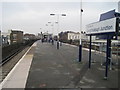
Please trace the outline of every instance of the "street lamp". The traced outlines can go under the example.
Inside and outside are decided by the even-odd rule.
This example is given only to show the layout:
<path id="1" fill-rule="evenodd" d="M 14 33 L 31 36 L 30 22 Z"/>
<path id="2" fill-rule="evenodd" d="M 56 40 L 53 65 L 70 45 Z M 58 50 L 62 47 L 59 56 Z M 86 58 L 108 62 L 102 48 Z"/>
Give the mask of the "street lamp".
<path id="1" fill-rule="evenodd" d="M 52 28 L 52 33 L 53 35 L 54 23 L 55 22 L 49 22 L 47 23 L 51 24 Z"/>
<path id="2" fill-rule="evenodd" d="M 66 16 L 66 14 L 50 14 L 52 16 L 57 15 L 57 25 L 58 23 L 57 33 L 59 30 L 59 19 L 60 15 L 62 16 Z M 57 39 L 57 49 L 59 49 L 59 39 Z"/>
<path id="3" fill-rule="evenodd" d="M 51 24 L 52 28 L 52 38 L 51 36 L 52 40 L 52 45 L 54 45 L 53 35 L 54 27 L 54 22 L 49 22 L 47 23 Z"/>
<path id="4" fill-rule="evenodd" d="M 49 34 L 47 30 L 46 35 L 47 33 L 47 40 L 50 44 L 51 39 L 51 35 L 49 31 Z M 46 25 L 45 23 L 46 27 L 48 27 L 51 22 L 48 22 Z M 46 29 L 50 30 L 49 29 L 49 28 Z"/>
<path id="5" fill-rule="evenodd" d="M 42 35 L 43 31 L 42 33 L 42 28 L 40 28 L 40 38 L 42 41 L 43 37 L 43 33 Z"/>
<path id="6" fill-rule="evenodd" d="M 82 4 L 82 0 L 81 0 L 80 5 L 80 38 L 79 51 L 79 62 L 81 62 L 82 58 L 82 38 L 81 40 L 82 37 L 81 36 L 82 32 L 81 34 L 82 30 L 82 11 L 83 13 Z"/>

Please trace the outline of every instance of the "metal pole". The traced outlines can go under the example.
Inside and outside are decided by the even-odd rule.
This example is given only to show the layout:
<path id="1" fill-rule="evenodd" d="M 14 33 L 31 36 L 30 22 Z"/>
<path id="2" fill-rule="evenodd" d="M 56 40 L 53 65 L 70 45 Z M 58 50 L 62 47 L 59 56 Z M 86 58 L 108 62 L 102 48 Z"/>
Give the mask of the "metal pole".
<path id="1" fill-rule="evenodd" d="M 104 79 L 107 80 L 108 76 L 108 66 L 110 62 L 110 56 L 111 58 L 110 52 L 111 54 L 111 47 L 110 49 L 111 45 L 111 42 L 110 35 L 107 35 L 107 42 L 106 55 L 106 64 L 105 75 Z"/>
<path id="2" fill-rule="evenodd" d="M 59 31 L 59 14 L 56 15 L 58 15 L 57 18 L 58 25 L 57 32 Z M 59 36 L 58 34 L 57 45 L 57 49 L 59 49 Z"/>
<path id="3" fill-rule="evenodd" d="M 101 61 L 101 65 L 103 65 L 102 53 L 102 43 L 100 43 L 99 50 L 99 54 L 101 58 L 100 57 Z"/>
<path id="4" fill-rule="evenodd" d="M 108 41 L 109 43 L 109 34 L 107 37 L 107 41 L 106 54 L 106 64 L 105 75 L 104 79 L 107 79 L 108 77 L 108 59 L 109 61 L 108 57 L 109 45 Z"/>
<path id="5" fill-rule="evenodd" d="M 54 32 L 53 34 L 54 30 L 54 23 L 53 21 L 52 28 L 52 45 L 54 45 Z"/>
<path id="6" fill-rule="evenodd" d="M 96 51 L 96 44 L 94 44 L 95 48 L 95 57 L 97 52 Z M 92 59 L 92 63 L 95 63 L 95 59 L 96 58 Z"/>
<path id="7" fill-rule="evenodd" d="M 90 34 L 90 38 L 89 51 L 89 68 L 91 68 L 91 46 L 92 36 Z"/>
<path id="8" fill-rule="evenodd" d="M 81 0 L 80 5 L 80 10 L 81 8 L 80 13 L 80 38 L 79 51 L 79 62 L 83 61 L 82 60 L 82 42 L 81 37 L 82 25 L 82 11 L 83 13 L 82 6 L 82 0 Z"/>
<path id="9" fill-rule="evenodd" d="M 118 54 L 119 56 L 119 46 L 117 45 L 117 66 L 119 64 L 119 60 L 118 59 L 119 59 Z"/>
<path id="10" fill-rule="evenodd" d="M 109 60 L 110 58 L 110 70 L 112 70 L 112 47 L 110 47 L 111 51 L 110 56 Z"/>

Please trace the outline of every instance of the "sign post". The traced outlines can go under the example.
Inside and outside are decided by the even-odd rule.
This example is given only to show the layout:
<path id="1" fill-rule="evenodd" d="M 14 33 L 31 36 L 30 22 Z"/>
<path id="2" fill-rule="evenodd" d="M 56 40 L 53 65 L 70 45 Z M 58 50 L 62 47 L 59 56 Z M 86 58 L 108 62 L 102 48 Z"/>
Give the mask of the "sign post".
<path id="1" fill-rule="evenodd" d="M 107 35 L 107 41 L 106 54 L 106 64 L 105 75 L 104 79 L 106 79 L 107 81 L 108 75 L 108 66 L 111 62 L 111 40 L 110 35 Z"/>
<path id="2" fill-rule="evenodd" d="M 86 34 L 90 36 L 90 40 L 89 51 L 89 68 L 91 68 L 91 46 L 92 36 L 97 35 L 107 35 L 107 40 L 106 55 L 106 64 L 105 75 L 104 79 L 107 80 L 108 76 L 108 66 L 111 62 L 111 36 L 116 35 L 116 37 L 119 29 L 117 24 L 118 20 L 116 18 L 112 18 L 110 19 L 109 19 L 93 23 L 87 25 L 86 27 L 87 31 Z"/>
<path id="3" fill-rule="evenodd" d="M 91 46 L 92 36 L 90 34 L 90 40 L 89 51 L 89 68 L 91 68 Z"/>

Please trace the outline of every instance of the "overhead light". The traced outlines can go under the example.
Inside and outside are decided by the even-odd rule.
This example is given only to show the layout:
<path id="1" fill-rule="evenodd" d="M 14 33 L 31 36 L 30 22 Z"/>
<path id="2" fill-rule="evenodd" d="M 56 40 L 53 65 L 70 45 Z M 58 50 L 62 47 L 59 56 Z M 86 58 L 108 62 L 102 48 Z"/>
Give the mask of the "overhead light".
<path id="1" fill-rule="evenodd" d="M 49 14 L 52 15 L 56 15 L 54 14 Z"/>
<path id="2" fill-rule="evenodd" d="M 62 14 L 62 16 L 66 16 L 66 14 Z"/>

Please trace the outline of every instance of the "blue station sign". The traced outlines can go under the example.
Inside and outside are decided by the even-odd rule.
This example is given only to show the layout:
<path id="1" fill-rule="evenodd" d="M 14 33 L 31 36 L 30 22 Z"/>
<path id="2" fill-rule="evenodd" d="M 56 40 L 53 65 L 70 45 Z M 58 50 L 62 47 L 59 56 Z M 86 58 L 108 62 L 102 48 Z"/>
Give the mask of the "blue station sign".
<path id="1" fill-rule="evenodd" d="M 112 18 L 110 19 L 109 19 L 97 22 L 86 25 L 86 34 L 89 35 L 102 34 L 108 33 L 112 33 L 116 32 L 116 18 Z"/>

